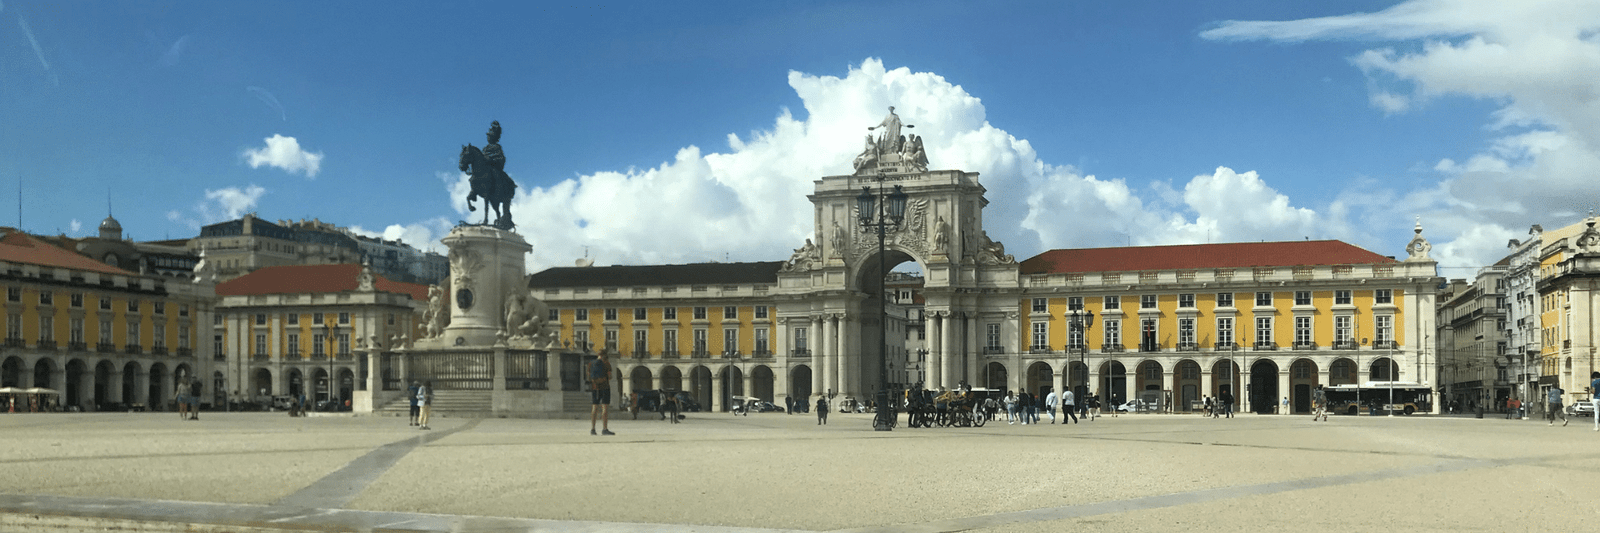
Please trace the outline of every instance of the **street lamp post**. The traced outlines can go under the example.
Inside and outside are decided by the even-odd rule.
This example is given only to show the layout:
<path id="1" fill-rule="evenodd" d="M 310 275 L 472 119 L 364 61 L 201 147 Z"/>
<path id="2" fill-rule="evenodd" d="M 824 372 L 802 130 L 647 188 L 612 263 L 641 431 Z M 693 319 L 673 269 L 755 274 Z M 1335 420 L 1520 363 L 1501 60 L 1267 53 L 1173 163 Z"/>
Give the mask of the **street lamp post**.
<path id="1" fill-rule="evenodd" d="M 1086 332 L 1092 328 L 1094 316 L 1093 312 L 1088 310 L 1073 310 L 1071 325 L 1075 337 L 1077 341 L 1076 346 L 1068 346 L 1069 350 L 1076 349 L 1080 355 L 1080 364 L 1084 369 L 1084 382 L 1081 390 L 1075 391 L 1075 402 L 1087 402 L 1088 386 L 1087 380 L 1088 376 L 1088 369 L 1086 360 L 1087 346 Z"/>
<path id="2" fill-rule="evenodd" d="M 324 333 L 327 350 L 328 368 L 328 374 L 325 379 L 327 400 L 330 406 L 333 402 L 334 378 L 334 360 L 336 356 L 335 349 L 337 346 L 333 341 L 333 328 L 330 317 L 324 317 Z"/>
<path id="3" fill-rule="evenodd" d="M 879 289 L 876 297 L 878 301 L 879 365 L 879 389 L 876 399 L 877 406 L 874 426 L 877 431 L 891 431 L 896 415 L 889 399 L 887 365 L 886 279 L 888 274 L 885 256 L 885 246 L 886 232 L 892 229 L 898 229 L 902 223 L 908 196 L 899 185 L 895 185 L 892 193 L 886 194 L 884 190 L 885 178 L 881 166 L 876 175 L 878 193 L 874 194 L 870 186 L 864 186 L 857 198 L 859 223 L 864 232 L 877 232 L 878 248 Z"/>

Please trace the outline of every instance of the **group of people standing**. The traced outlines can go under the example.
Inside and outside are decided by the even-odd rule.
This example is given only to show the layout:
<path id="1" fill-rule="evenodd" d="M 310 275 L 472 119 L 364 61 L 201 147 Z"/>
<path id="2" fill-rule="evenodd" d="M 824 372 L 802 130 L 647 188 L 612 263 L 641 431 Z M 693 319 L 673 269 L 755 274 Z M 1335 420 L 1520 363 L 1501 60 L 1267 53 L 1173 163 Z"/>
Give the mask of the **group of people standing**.
<path id="1" fill-rule="evenodd" d="M 1204 408 L 1203 415 L 1209 415 L 1214 418 L 1233 418 L 1233 407 L 1235 399 L 1229 391 L 1223 390 L 1218 396 L 1214 397 L 1207 396 L 1203 398 L 1202 403 Z"/>
<path id="2" fill-rule="evenodd" d="M 410 413 L 410 426 L 414 426 L 421 430 L 427 430 L 432 429 L 428 426 L 433 396 L 433 389 L 430 381 L 420 382 L 413 381 L 408 389 Z"/>
<path id="3" fill-rule="evenodd" d="M 1058 393 L 1052 389 L 1041 399 L 1032 393 L 1025 391 L 1018 393 L 1008 390 L 1002 401 L 1007 417 L 1008 424 L 1015 424 L 1019 422 L 1024 425 L 1041 423 L 1040 410 L 1049 417 L 1051 425 L 1056 423 L 1056 412 L 1059 407 L 1062 414 L 1061 423 L 1065 424 L 1069 420 L 1077 424 L 1080 418 L 1090 420 L 1098 417 L 1101 406 L 1097 396 L 1091 395 L 1081 401 L 1069 390 Z M 985 404 L 995 401 L 989 398 Z"/>

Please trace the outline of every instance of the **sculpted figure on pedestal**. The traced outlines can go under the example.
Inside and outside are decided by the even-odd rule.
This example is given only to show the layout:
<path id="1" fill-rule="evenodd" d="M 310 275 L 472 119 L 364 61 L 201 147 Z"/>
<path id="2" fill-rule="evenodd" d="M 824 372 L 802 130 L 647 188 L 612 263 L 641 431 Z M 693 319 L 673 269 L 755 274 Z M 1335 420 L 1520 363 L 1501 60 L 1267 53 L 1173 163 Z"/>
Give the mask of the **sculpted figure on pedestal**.
<path id="1" fill-rule="evenodd" d="M 880 152 L 889 153 L 895 153 L 899 151 L 897 144 L 900 139 L 902 123 L 900 119 L 894 112 L 895 107 L 889 106 L 889 113 L 878 126 L 869 127 L 868 130 L 877 130 L 878 136 L 877 146 Z"/>
<path id="2" fill-rule="evenodd" d="M 438 338 L 449 324 L 450 314 L 445 299 L 449 291 L 447 282 L 429 287 L 429 298 L 428 307 L 424 312 L 423 321 L 425 329 L 425 338 Z"/>
<path id="3" fill-rule="evenodd" d="M 791 257 L 780 270 L 785 271 L 808 271 L 814 268 L 814 264 L 819 258 L 817 248 L 809 237 L 803 246 L 795 250 Z"/>
<path id="4" fill-rule="evenodd" d="M 509 202 L 513 196 L 516 185 L 504 171 L 505 156 L 498 142 L 501 136 L 501 126 L 495 120 L 487 133 L 488 144 L 481 150 L 471 144 L 463 146 L 458 162 L 459 171 L 468 172 L 471 189 L 467 199 L 469 210 L 475 211 L 474 200 L 482 197 L 486 203 L 483 225 L 490 225 L 488 211 L 492 210 L 497 214 L 493 226 L 500 229 L 509 230 L 515 227 L 509 208 Z"/>
<path id="5" fill-rule="evenodd" d="M 1001 243 L 990 239 L 985 231 L 981 236 L 982 244 L 978 255 L 978 259 L 981 264 L 1007 264 L 1016 263 L 1013 256 L 1005 254 L 1004 245 Z"/>
<path id="6" fill-rule="evenodd" d="M 864 150 L 854 159 L 853 164 L 854 169 L 858 172 L 869 164 L 876 162 L 878 154 L 872 135 L 868 134 L 865 140 Z"/>

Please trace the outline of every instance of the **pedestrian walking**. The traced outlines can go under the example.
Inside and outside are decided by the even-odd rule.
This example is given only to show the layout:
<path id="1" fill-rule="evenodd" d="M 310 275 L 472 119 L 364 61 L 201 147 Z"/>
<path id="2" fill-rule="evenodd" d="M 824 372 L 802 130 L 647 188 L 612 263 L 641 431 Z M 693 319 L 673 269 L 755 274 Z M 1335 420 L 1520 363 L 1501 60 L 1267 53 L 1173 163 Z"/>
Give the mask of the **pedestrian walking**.
<path id="1" fill-rule="evenodd" d="M 1008 390 L 1004 401 L 1007 415 L 1008 424 L 1016 424 L 1017 406 L 1018 400 L 1013 391 Z"/>
<path id="2" fill-rule="evenodd" d="M 1224 418 L 1233 418 L 1233 406 L 1234 398 L 1230 391 L 1224 390 L 1221 394 L 1219 399 L 1220 409 L 1224 415 Z"/>
<path id="3" fill-rule="evenodd" d="M 828 403 L 825 396 L 819 396 L 816 403 L 815 407 L 818 419 L 818 425 L 826 425 L 828 416 Z"/>
<path id="4" fill-rule="evenodd" d="M 1060 398 L 1056 391 L 1051 390 L 1047 395 L 1045 399 L 1045 409 L 1048 414 L 1052 424 L 1056 424 L 1056 418 L 1055 416 L 1057 407 L 1060 406 Z"/>
<path id="5" fill-rule="evenodd" d="M 203 392 L 203 385 L 200 379 L 195 378 L 190 380 L 189 387 L 189 393 L 187 397 L 189 404 L 189 420 L 193 421 L 198 420 L 199 402 L 201 396 Z"/>
<path id="6" fill-rule="evenodd" d="M 1322 384 L 1318 384 L 1312 393 L 1312 415 L 1313 421 L 1317 421 L 1320 416 L 1322 421 L 1326 421 L 1327 409 L 1328 409 L 1326 392 Z"/>
<path id="7" fill-rule="evenodd" d="M 598 418 L 601 428 L 601 435 L 615 435 L 609 429 L 609 404 L 611 400 L 609 380 L 612 373 L 612 368 L 606 357 L 606 352 L 601 350 L 595 359 L 590 361 L 588 365 L 587 374 L 591 390 L 592 401 L 591 410 L 591 435 L 596 435 L 595 426 Z"/>
<path id="8" fill-rule="evenodd" d="M 1289 403 L 1288 397 L 1284 396 L 1281 402 L 1281 406 L 1280 414 L 1290 414 Z"/>
<path id="9" fill-rule="evenodd" d="M 1064 425 L 1069 417 L 1074 424 L 1078 423 L 1078 418 L 1074 415 L 1077 408 L 1077 404 L 1074 393 L 1070 389 L 1063 392 L 1061 400 L 1063 406 L 1062 410 L 1064 415 L 1062 422 Z"/>
<path id="10" fill-rule="evenodd" d="M 1023 421 L 1024 425 L 1031 423 L 1037 423 L 1037 404 L 1035 394 L 1025 391 L 1019 394 L 1019 406 L 1024 416 Z"/>
<path id="11" fill-rule="evenodd" d="M 421 386 L 420 382 L 416 381 L 412 381 L 408 387 L 410 426 L 419 426 L 420 406 L 418 399 L 418 390 Z"/>
<path id="12" fill-rule="evenodd" d="M 1592 408 L 1591 415 L 1595 419 L 1594 431 L 1600 431 L 1600 371 L 1590 373 L 1592 380 L 1590 385 L 1591 401 Z"/>
<path id="13" fill-rule="evenodd" d="M 1558 386 L 1552 386 L 1547 393 L 1547 404 L 1546 408 L 1549 421 L 1548 425 L 1552 426 L 1556 416 L 1560 416 L 1563 421 L 1563 426 L 1567 425 L 1569 421 L 1562 407 L 1562 397 L 1565 391 Z"/>
<path id="14" fill-rule="evenodd" d="M 418 388 L 416 397 L 419 408 L 419 430 L 428 430 L 432 429 L 428 425 L 431 409 L 432 392 L 431 381 L 426 381 Z"/>
<path id="15" fill-rule="evenodd" d="M 1088 417 L 1092 422 L 1101 415 L 1101 402 L 1097 394 L 1092 394 L 1088 396 L 1086 404 L 1086 409 L 1088 409 Z"/>
<path id="16" fill-rule="evenodd" d="M 176 384 L 174 401 L 181 421 L 188 419 L 188 403 L 187 396 L 188 388 L 185 381 L 180 381 Z"/>

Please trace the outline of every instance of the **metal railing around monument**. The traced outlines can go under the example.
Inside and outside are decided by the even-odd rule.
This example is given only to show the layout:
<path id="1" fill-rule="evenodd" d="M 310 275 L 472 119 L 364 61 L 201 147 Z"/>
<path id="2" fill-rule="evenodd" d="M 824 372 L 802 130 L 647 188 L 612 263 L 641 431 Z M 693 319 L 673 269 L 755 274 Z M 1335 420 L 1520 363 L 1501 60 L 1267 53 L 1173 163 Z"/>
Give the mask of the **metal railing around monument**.
<path id="1" fill-rule="evenodd" d="M 492 390 L 494 382 L 494 354 L 490 352 L 453 352 L 449 353 L 413 353 L 405 355 L 407 372 L 414 381 L 431 381 L 434 388 L 438 390 Z"/>
<path id="2" fill-rule="evenodd" d="M 519 352 L 509 351 L 506 355 L 506 389 L 548 390 L 548 376 L 547 353 L 542 351 Z"/>

